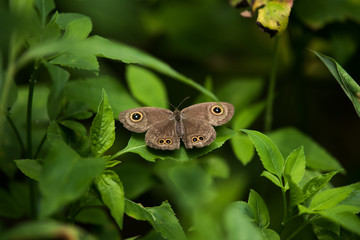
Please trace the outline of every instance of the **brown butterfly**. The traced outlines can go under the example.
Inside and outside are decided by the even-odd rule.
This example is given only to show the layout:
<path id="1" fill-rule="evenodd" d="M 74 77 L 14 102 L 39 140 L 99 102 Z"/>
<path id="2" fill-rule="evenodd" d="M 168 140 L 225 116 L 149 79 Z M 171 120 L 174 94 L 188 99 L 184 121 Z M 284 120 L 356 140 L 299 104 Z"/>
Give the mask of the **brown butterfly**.
<path id="1" fill-rule="evenodd" d="M 127 110 L 120 113 L 119 118 L 120 122 L 129 130 L 137 133 L 146 132 L 145 137 L 146 144 L 152 148 L 164 150 L 172 150 L 179 149 L 180 145 L 180 137 L 186 148 L 203 147 L 212 143 L 216 137 L 216 132 L 213 126 L 219 126 L 225 124 L 232 118 L 234 111 L 234 107 L 231 103 L 222 102 L 218 103 L 214 102 L 206 102 L 187 107 L 180 111 L 176 108 L 174 112 L 166 109 L 151 107 L 141 107 Z"/>

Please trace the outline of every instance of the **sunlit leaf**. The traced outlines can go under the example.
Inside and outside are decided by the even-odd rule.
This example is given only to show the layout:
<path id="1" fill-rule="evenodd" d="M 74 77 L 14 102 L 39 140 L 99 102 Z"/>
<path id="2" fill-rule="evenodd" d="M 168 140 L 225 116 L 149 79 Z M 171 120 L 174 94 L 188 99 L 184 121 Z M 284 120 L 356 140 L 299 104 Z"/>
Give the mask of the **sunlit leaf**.
<path id="1" fill-rule="evenodd" d="M 14 160 L 14 161 L 16 165 L 20 170 L 23 173 L 27 176 L 37 181 L 39 180 L 39 176 L 42 170 L 42 166 L 37 160 L 29 159 L 22 159 L 18 160 Z"/>
<path id="2" fill-rule="evenodd" d="M 266 228 L 269 226 L 270 222 L 270 218 L 268 209 L 265 202 L 261 196 L 255 191 L 254 190 L 250 190 L 249 198 L 248 199 L 248 203 L 252 210 L 254 214 L 255 220 L 259 227 L 260 228 Z"/>

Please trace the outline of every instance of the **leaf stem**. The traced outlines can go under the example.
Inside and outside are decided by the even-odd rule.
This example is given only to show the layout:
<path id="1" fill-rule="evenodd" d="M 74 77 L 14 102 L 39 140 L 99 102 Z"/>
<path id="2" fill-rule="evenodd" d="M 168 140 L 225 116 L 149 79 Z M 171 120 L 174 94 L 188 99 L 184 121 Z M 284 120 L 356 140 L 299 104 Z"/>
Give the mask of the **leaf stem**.
<path id="1" fill-rule="evenodd" d="M 34 89 L 36 81 L 38 70 L 39 65 L 38 61 L 37 61 L 34 66 L 34 70 L 30 78 L 29 83 L 28 103 L 27 108 L 27 123 L 26 127 L 27 139 L 27 158 L 32 159 L 32 131 L 31 127 L 32 119 L 32 109 L 33 97 Z"/>
<path id="2" fill-rule="evenodd" d="M 128 147 L 128 146 L 118 152 L 111 156 L 109 160 L 113 160 L 122 155 L 128 152 L 130 152 L 135 149 L 140 148 L 146 147 L 146 144 L 142 145 L 129 148 Z"/>
<path id="3" fill-rule="evenodd" d="M 39 144 L 39 145 L 34 155 L 34 159 L 38 159 L 37 158 L 40 152 L 42 147 L 45 142 L 47 135 L 46 133 L 45 133 L 40 143 Z"/>
<path id="4" fill-rule="evenodd" d="M 307 221 L 306 221 L 301 225 L 294 231 L 292 233 L 287 239 L 288 240 L 290 240 L 294 237 L 307 226 L 309 222 Z"/>
<path id="5" fill-rule="evenodd" d="M 284 226 L 287 220 L 287 215 L 288 211 L 286 210 L 288 210 L 287 203 L 286 192 L 285 188 L 281 188 L 282 192 L 283 204 L 283 216 L 282 223 L 280 223 Z"/>
<path id="6" fill-rule="evenodd" d="M 8 115 L 7 113 L 6 117 L 10 125 L 13 130 L 20 145 L 21 151 L 21 155 L 22 157 L 25 152 L 25 146 L 22 140 L 19 132 L 15 125 L 10 116 L 10 114 L 8 111 Z"/>
<path id="7" fill-rule="evenodd" d="M 265 115 L 265 124 L 264 128 L 265 132 L 266 132 L 270 131 L 272 127 L 273 117 L 273 104 L 275 92 L 276 78 L 278 69 L 279 49 L 278 51 L 279 41 L 279 37 L 276 37 L 275 42 L 273 57 L 270 75 L 269 84 L 268 89 L 267 104 Z"/>

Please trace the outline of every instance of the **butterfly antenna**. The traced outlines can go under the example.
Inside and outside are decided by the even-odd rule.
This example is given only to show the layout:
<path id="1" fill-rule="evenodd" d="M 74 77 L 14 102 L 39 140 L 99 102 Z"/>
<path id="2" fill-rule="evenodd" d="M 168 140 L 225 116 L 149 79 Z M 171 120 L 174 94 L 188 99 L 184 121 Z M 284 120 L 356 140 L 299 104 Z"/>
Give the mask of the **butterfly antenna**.
<path id="1" fill-rule="evenodd" d="M 178 109 L 184 101 L 190 98 L 189 96 L 188 96 L 184 98 L 177 107 L 176 109 Z"/>
<path id="2" fill-rule="evenodd" d="M 166 102 L 174 109 L 175 109 L 175 106 L 168 101 L 169 100 L 164 99 L 162 100 Z"/>

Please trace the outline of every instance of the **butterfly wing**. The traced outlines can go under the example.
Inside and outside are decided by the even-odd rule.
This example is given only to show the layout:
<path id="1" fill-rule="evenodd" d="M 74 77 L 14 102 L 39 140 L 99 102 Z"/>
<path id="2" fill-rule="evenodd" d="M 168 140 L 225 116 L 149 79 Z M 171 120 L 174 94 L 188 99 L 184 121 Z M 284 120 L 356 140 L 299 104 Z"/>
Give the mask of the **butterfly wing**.
<path id="1" fill-rule="evenodd" d="M 216 137 L 216 132 L 214 128 L 209 124 L 205 122 L 194 119 L 188 118 L 186 119 L 182 119 L 183 126 L 184 132 L 182 139 L 186 148 L 191 148 L 196 147 L 198 148 L 206 146 L 212 143 Z"/>
<path id="2" fill-rule="evenodd" d="M 145 135 L 145 141 L 147 145 L 153 148 L 163 150 L 172 150 L 179 149 L 180 145 L 180 139 L 177 134 L 176 131 L 175 121 L 173 120 L 166 120 L 159 123 L 152 125 Z"/>
<path id="3" fill-rule="evenodd" d="M 150 107 L 140 107 L 138 108 L 130 109 L 120 113 L 119 118 L 120 122 L 123 123 L 124 127 L 131 131 L 139 133 L 144 132 L 148 130 L 153 126 L 159 123 L 167 120 L 168 121 L 173 119 L 173 113 L 169 110 L 160 108 Z"/>
<path id="4" fill-rule="evenodd" d="M 228 122 L 232 117 L 234 113 L 234 107 L 232 104 L 224 102 L 217 103 L 215 102 L 206 102 L 204 103 L 197 104 L 187 107 L 181 111 L 181 117 L 184 119 L 194 119 L 204 122 L 213 126 L 219 126 L 224 124 Z"/>

